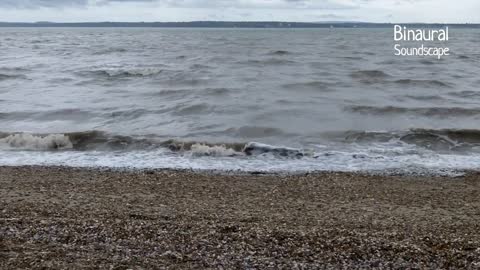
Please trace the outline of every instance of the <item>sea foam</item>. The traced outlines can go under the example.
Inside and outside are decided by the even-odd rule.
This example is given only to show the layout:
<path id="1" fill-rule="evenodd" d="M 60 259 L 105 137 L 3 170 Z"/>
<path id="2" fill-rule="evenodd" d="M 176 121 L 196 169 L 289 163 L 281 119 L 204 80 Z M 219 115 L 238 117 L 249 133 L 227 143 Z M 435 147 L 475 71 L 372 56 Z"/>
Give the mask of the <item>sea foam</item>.
<path id="1" fill-rule="evenodd" d="M 37 150 L 44 150 L 67 149 L 72 149 L 73 145 L 68 136 L 61 134 L 50 134 L 45 136 L 22 133 L 18 134 L 12 134 L 4 138 L 0 139 L 0 149 L 10 149 Z"/>

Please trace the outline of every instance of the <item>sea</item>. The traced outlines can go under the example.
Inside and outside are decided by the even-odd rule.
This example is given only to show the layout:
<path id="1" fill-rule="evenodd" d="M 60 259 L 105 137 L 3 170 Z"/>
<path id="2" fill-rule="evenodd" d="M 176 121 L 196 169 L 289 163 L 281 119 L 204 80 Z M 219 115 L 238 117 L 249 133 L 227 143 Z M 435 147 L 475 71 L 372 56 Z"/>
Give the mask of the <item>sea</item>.
<path id="1" fill-rule="evenodd" d="M 440 58 L 422 56 L 395 56 L 393 29 L 253 29 L 165 28 L 0 28 L 0 165 L 40 165 L 148 169 L 164 168 L 250 172 L 301 172 L 330 171 L 367 172 L 371 171 L 432 172 L 441 173 L 480 169 L 480 29 L 450 29 L 449 40 L 439 45 L 449 47 L 451 55 Z"/>

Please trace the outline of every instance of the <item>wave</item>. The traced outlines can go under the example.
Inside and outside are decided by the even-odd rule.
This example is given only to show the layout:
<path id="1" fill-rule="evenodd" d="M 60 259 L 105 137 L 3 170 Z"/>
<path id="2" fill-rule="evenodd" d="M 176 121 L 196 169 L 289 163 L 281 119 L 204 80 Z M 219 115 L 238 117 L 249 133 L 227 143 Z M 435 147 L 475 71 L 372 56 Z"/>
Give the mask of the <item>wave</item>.
<path id="1" fill-rule="evenodd" d="M 17 66 L 8 66 L 0 67 L 0 71 L 5 72 L 27 72 L 31 70 L 31 68 L 36 67 L 42 66 L 40 65 L 42 64 L 39 64 L 31 66 L 27 67 Z"/>
<path id="2" fill-rule="evenodd" d="M 32 44 L 36 44 L 49 43 L 53 42 L 52 40 L 48 39 L 34 39 L 29 42 Z"/>
<path id="3" fill-rule="evenodd" d="M 186 105 L 180 105 L 176 106 L 175 110 L 172 114 L 179 116 L 184 116 L 193 115 L 204 114 L 210 112 L 213 108 L 206 103 L 198 103 L 200 104 Z"/>
<path id="4" fill-rule="evenodd" d="M 14 75 L 10 74 L 1 74 L 0 72 L 0 81 L 10 80 L 17 79 L 24 79 L 27 77 L 23 75 L 17 75 L 19 74 Z"/>
<path id="5" fill-rule="evenodd" d="M 94 131 L 76 132 L 63 134 L 68 137 L 72 144 L 74 150 L 84 151 L 89 150 L 111 151 L 126 150 L 145 150 L 157 148 L 159 147 L 158 140 L 139 137 L 116 135 L 111 135 L 105 132 L 96 130 Z"/>
<path id="6" fill-rule="evenodd" d="M 135 138 L 130 136 L 110 135 L 101 131 L 87 131 L 83 132 L 61 133 L 44 134 L 26 133 L 10 133 L 0 132 L 0 149 L 37 150 L 66 150 L 68 149 L 80 151 L 95 150 L 117 150 L 148 149 L 155 145 L 154 141 L 140 138 Z"/>
<path id="7" fill-rule="evenodd" d="M 306 156 L 313 156 L 313 151 L 284 147 L 278 147 L 260 143 L 252 142 L 247 144 L 246 144 L 243 150 L 244 153 L 249 156 L 254 155 L 271 154 L 275 156 L 286 157 L 291 157 L 300 158 Z"/>
<path id="8" fill-rule="evenodd" d="M 191 70 L 207 70 L 212 68 L 211 66 L 202 64 L 194 63 L 196 64 L 192 64 L 190 67 Z"/>
<path id="9" fill-rule="evenodd" d="M 338 58 L 349 60 L 364 60 L 364 58 L 359 56 L 343 56 Z"/>
<path id="10" fill-rule="evenodd" d="M 90 111 L 79 109 L 72 108 L 74 109 L 62 109 L 46 111 L 13 111 L 0 113 L 0 119 L 5 120 L 22 120 L 26 119 L 38 121 L 62 120 L 79 121 L 87 120 L 97 116 L 96 114 Z"/>
<path id="11" fill-rule="evenodd" d="M 425 101 L 445 101 L 445 98 L 441 97 L 443 96 L 435 95 L 405 95 L 403 96 L 398 97 L 401 98 L 406 98 L 414 100 Z"/>
<path id="12" fill-rule="evenodd" d="M 392 76 L 382 71 L 378 70 L 360 70 L 350 73 L 351 77 L 362 80 L 377 80 L 384 79 Z"/>
<path id="13" fill-rule="evenodd" d="M 195 156 L 226 156 L 230 157 L 241 156 L 253 156 L 268 155 L 283 158 L 299 158 L 307 156 L 313 156 L 314 152 L 311 150 L 300 149 L 264 144 L 256 142 L 240 143 L 219 143 L 215 144 L 203 142 L 189 142 L 174 140 L 170 140 L 162 143 L 162 145 L 167 147 L 174 152 L 189 152 Z"/>
<path id="14" fill-rule="evenodd" d="M 254 59 L 256 60 L 251 60 L 237 62 L 240 64 L 251 65 L 257 66 L 272 65 L 282 65 L 295 64 L 296 62 L 292 60 L 281 59 L 275 58 L 270 58 L 268 59 L 260 60 Z"/>
<path id="15" fill-rule="evenodd" d="M 3 120 L 15 120 L 24 119 L 29 117 L 32 116 L 32 113 L 26 112 L 1 112 L 0 115 L 0 119 Z"/>
<path id="16" fill-rule="evenodd" d="M 205 148 L 211 148 L 220 147 L 232 150 L 236 152 L 243 152 L 244 146 L 245 148 L 245 143 L 213 143 L 193 141 L 185 141 L 173 139 L 169 139 L 171 140 L 161 141 L 160 145 L 169 149 L 174 152 L 181 152 L 190 151 L 197 146 L 202 146 Z"/>
<path id="17" fill-rule="evenodd" d="M 268 137 L 284 135 L 285 134 L 281 129 L 269 127 L 251 126 L 241 126 L 243 127 L 235 128 L 229 128 L 223 132 L 232 136 L 246 138 L 253 138 Z"/>
<path id="18" fill-rule="evenodd" d="M 277 55 L 279 56 L 291 54 L 291 52 L 284 50 L 275 50 L 277 51 L 272 51 L 266 54 L 269 55 Z"/>
<path id="19" fill-rule="evenodd" d="M 85 76 L 91 76 L 91 75 L 99 77 L 103 77 L 108 79 L 113 78 L 118 79 L 118 78 L 141 77 L 148 77 L 158 75 L 166 70 L 163 68 L 155 67 L 123 68 L 115 68 L 105 68 L 97 69 L 86 71 L 78 72 L 78 74 Z"/>
<path id="20" fill-rule="evenodd" d="M 107 49 L 96 51 L 92 54 L 97 55 L 103 55 L 115 53 L 122 53 L 127 52 L 127 49 L 123 48 L 107 48 Z"/>
<path id="21" fill-rule="evenodd" d="M 233 149 L 225 147 L 224 145 L 216 145 L 210 146 L 205 144 L 199 143 L 195 143 L 197 144 L 193 144 L 190 150 L 193 156 L 204 156 L 225 157 L 232 157 L 242 155 L 243 153 L 238 152 Z"/>
<path id="22" fill-rule="evenodd" d="M 34 150 L 71 149 L 74 147 L 68 137 L 62 134 L 37 135 L 27 134 L 22 133 L 20 134 L 12 134 L 0 139 L 0 149 L 11 149 Z"/>
<path id="23" fill-rule="evenodd" d="M 448 95 L 457 97 L 466 98 L 476 98 L 480 97 L 480 91 L 476 91 L 466 90 L 464 91 L 456 92 L 452 92 L 448 93 Z"/>
<path id="24" fill-rule="evenodd" d="M 303 89 L 328 90 L 331 85 L 329 83 L 321 81 L 310 81 L 308 82 L 304 82 L 285 84 L 281 86 L 288 89 L 296 90 Z"/>
<path id="25" fill-rule="evenodd" d="M 150 92 L 143 95 L 150 96 L 166 96 L 164 97 L 174 96 L 181 97 L 190 96 L 194 94 L 200 93 L 203 95 L 209 95 L 213 96 L 226 95 L 234 91 L 236 89 L 234 88 L 226 88 L 221 87 L 217 88 L 199 88 L 194 91 L 190 89 L 186 88 L 187 89 L 167 89 L 161 90 L 157 92 Z"/>
<path id="26" fill-rule="evenodd" d="M 140 77 L 151 76 L 156 75 L 162 73 L 163 69 L 153 68 L 141 68 L 137 69 L 121 69 L 101 70 L 97 71 L 97 73 L 102 75 L 106 75 L 110 77 Z"/>
<path id="27" fill-rule="evenodd" d="M 343 134 L 345 142 L 366 143 L 387 142 L 395 140 L 433 150 L 469 150 L 480 145 L 480 130 L 460 129 L 411 129 L 407 131 L 379 132 L 355 131 L 350 131 Z"/>
<path id="28" fill-rule="evenodd" d="M 209 88 L 201 89 L 200 91 L 207 95 L 217 96 L 220 95 L 225 95 L 231 92 L 232 92 L 233 89 L 231 88 L 225 88 L 221 87 L 219 88 Z"/>
<path id="29" fill-rule="evenodd" d="M 109 119 L 110 122 L 127 121 L 133 120 L 141 117 L 147 115 L 159 115 L 167 112 L 171 110 L 169 108 L 165 108 L 163 109 L 153 110 L 141 109 L 121 110 L 117 110 L 102 114 L 97 115 L 103 118 Z"/>
<path id="30" fill-rule="evenodd" d="M 440 87 L 449 88 L 452 86 L 448 83 L 442 82 L 443 81 L 433 80 L 424 80 L 406 79 L 400 79 L 402 80 L 397 80 L 393 82 L 400 85 L 411 86 L 427 86 Z"/>
<path id="31" fill-rule="evenodd" d="M 244 143 L 213 143 L 190 141 L 184 141 L 171 139 L 160 143 L 161 146 L 167 148 L 173 152 L 188 153 L 193 156 L 207 156 L 226 157 L 243 156 L 246 154 L 243 152 L 245 145 Z"/>
<path id="32" fill-rule="evenodd" d="M 443 81 L 435 80 L 431 80 L 425 79 L 427 80 L 417 79 L 407 79 L 389 80 L 392 76 L 382 71 L 378 70 L 361 70 L 359 71 L 355 71 L 350 74 L 351 77 L 365 83 L 391 83 L 402 86 L 407 87 L 428 87 L 447 88 L 451 88 L 452 84 Z"/>
<path id="33" fill-rule="evenodd" d="M 476 116 L 480 114 L 480 108 L 472 108 L 450 107 L 411 107 L 413 108 L 390 106 L 385 106 L 381 107 L 356 105 L 347 107 L 346 110 L 351 112 L 363 114 L 382 115 L 391 114 L 411 114 L 429 117 L 444 117 L 467 116 Z"/>
<path id="34" fill-rule="evenodd" d="M 255 142 L 241 143 L 213 143 L 197 141 L 185 141 L 173 139 L 167 140 L 163 140 L 158 137 L 150 137 L 111 135 L 105 132 L 99 131 L 86 131 L 81 132 L 46 134 L 14 133 L 0 133 L 0 149 L 7 150 L 26 150 L 49 151 L 67 150 L 74 151 L 135 151 L 133 150 L 146 151 L 162 148 L 177 153 L 194 156 L 203 156 L 226 157 L 269 155 L 282 158 L 298 158 L 306 156 L 313 156 L 313 151 L 308 150 L 269 145 Z"/>
<path id="35" fill-rule="evenodd" d="M 436 61 L 433 61 L 425 59 L 422 59 L 418 62 L 424 65 L 435 65 L 436 63 Z"/>
<path id="36" fill-rule="evenodd" d="M 194 140 L 190 141 L 166 138 L 154 135 L 144 136 L 131 136 L 111 134 L 102 131 L 94 130 L 93 131 L 41 134 L 0 132 L 0 149 L 15 150 L 23 150 L 56 151 L 60 150 L 81 151 L 146 151 L 158 149 L 164 149 L 175 153 L 188 154 L 194 156 L 248 156 L 271 155 L 277 157 L 297 158 L 302 157 L 313 157 L 317 155 L 313 150 L 272 145 L 255 142 L 233 142 L 229 143 L 198 141 Z M 347 144 L 356 143 L 388 143 L 393 140 L 434 150 L 467 150 L 480 147 L 480 130 L 470 129 L 412 129 L 404 131 L 387 131 L 383 132 L 367 131 L 349 131 L 328 133 L 333 139 Z M 229 130 L 231 132 L 240 132 L 242 128 Z M 250 128 L 246 127 L 247 133 L 250 134 Z M 271 129 L 260 129 L 264 132 Z"/>

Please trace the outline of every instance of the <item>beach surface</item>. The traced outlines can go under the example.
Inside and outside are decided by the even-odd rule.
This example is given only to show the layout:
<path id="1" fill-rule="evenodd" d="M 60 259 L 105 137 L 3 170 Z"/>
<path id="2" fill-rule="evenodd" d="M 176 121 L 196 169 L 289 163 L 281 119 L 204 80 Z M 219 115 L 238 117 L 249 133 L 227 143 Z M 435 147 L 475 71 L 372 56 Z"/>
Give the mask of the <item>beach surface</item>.
<path id="1" fill-rule="evenodd" d="M 85 269 L 91 268 L 136 269 L 166 268 L 171 269 L 266 269 L 367 268 L 480 268 L 480 173 L 472 173 L 459 177 L 417 176 L 376 176 L 350 173 L 323 173 L 303 175 L 267 175 L 225 174 L 168 170 L 142 171 L 128 171 L 51 167 L 0 167 L 0 269 L 30 268 Z"/>

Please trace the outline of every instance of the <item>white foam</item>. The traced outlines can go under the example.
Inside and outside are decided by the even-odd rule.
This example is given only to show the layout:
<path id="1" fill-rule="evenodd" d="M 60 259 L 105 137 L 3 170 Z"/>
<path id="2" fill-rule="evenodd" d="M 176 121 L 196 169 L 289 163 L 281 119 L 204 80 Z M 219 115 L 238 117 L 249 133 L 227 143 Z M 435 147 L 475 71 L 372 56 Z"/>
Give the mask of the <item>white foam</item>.
<path id="1" fill-rule="evenodd" d="M 280 156 L 287 157 L 312 156 L 315 154 L 313 150 L 309 149 L 299 149 L 282 146 L 277 146 L 261 143 L 255 142 L 251 142 L 246 144 L 243 151 L 249 155 L 262 155 L 276 157 Z"/>
<path id="2" fill-rule="evenodd" d="M 14 134 L 0 140 L 0 165 L 60 165 L 78 167 L 101 167 L 124 168 L 166 168 L 238 171 L 293 172 L 330 171 L 358 172 L 365 171 L 389 171 L 418 173 L 429 172 L 443 174 L 449 174 L 464 170 L 480 170 L 480 153 L 471 153 L 451 152 L 447 154 L 433 151 L 398 142 L 366 144 L 330 145 L 324 145 L 316 148 L 315 155 L 292 158 L 288 156 L 277 156 L 265 154 L 248 156 L 222 145 L 193 144 L 189 150 L 173 152 L 167 148 L 159 148 L 148 150 L 120 151 L 29 151 L 34 150 L 67 149 L 73 147 L 69 137 L 61 134 L 44 136 L 37 136 L 29 134 Z"/>
<path id="3" fill-rule="evenodd" d="M 44 150 L 65 149 L 69 149 L 74 148 L 68 136 L 61 134 L 51 134 L 44 136 L 22 133 L 18 134 L 13 134 L 1 139 L 0 140 L 0 149 L 12 149 L 35 150 Z"/>
<path id="4" fill-rule="evenodd" d="M 320 153 L 316 158 L 308 157 L 295 159 L 287 158 L 273 158 L 269 156 L 218 156 L 225 155 L 224 149 L 216 148 L 211 148 L 200 145 L 195 147 L 195 152 L 203 154 L 199 155 L 192 154 L 189 150 L 183 153 L 173 153 L 166 149 L 160 149 L 149 151 L 109 152 L 101 151 L 0 151 L 0 165 L 59 165 L 80 167 L 139 168 L 137 169 L 155 168 L 202 169 L 208 170 L 241 171 L 290 172 L 333 171 L 353 172 L 370 171 L 380 171 L 425 172 L 448 174 L 463 170 L 480 170 L 480 154 L 462 155 L 458 154 L 412 153 L 390 155 L 383 153 L 373 153 L 365 149 L 352 149 L 348 151 L 331 151 Z"/>
<path id="5" fill-rule="evenodd" d="M 193 144 L 191 147 L 190 153 L 194 156 L 204 156 L 223 157 L 227 157 L 243 155 L 243 153 L 237 152 L 233 149 L 227 147 L 223 145 L 217 145 L 211 146 L 203 144 L 200 144 L 196 143 L 198 144 Z"/>

